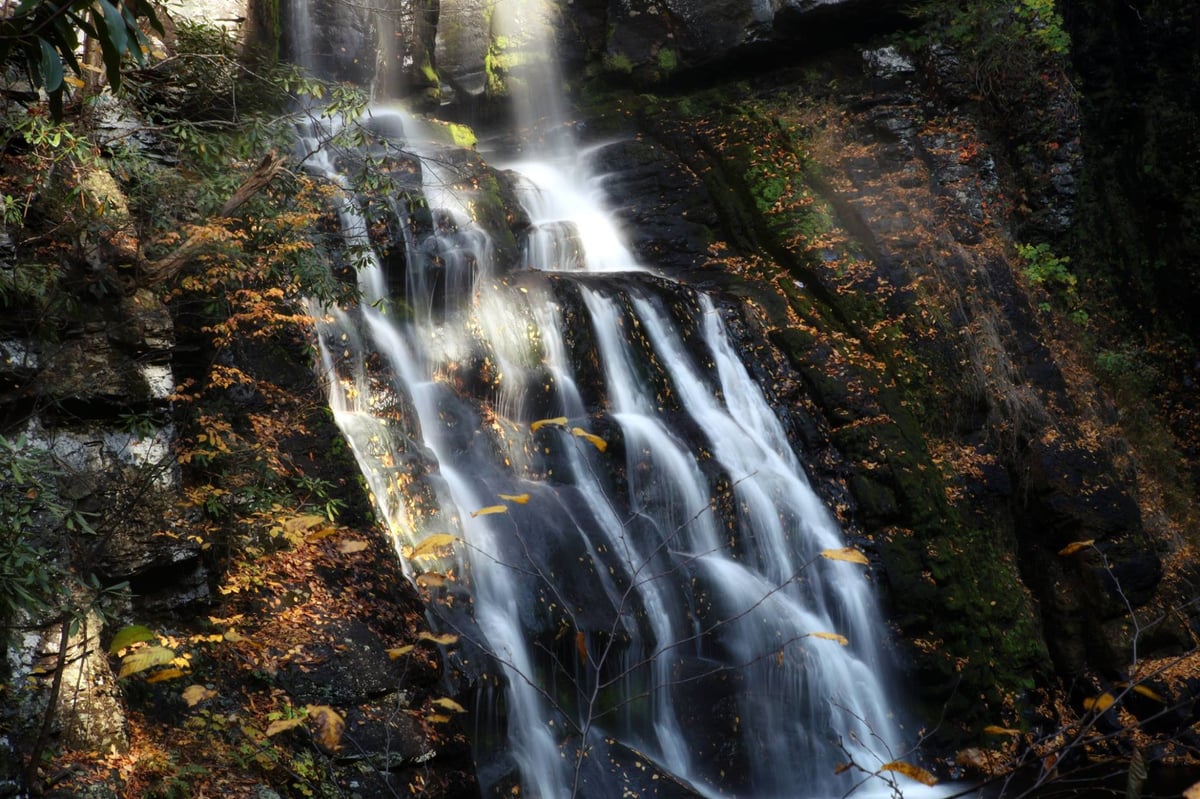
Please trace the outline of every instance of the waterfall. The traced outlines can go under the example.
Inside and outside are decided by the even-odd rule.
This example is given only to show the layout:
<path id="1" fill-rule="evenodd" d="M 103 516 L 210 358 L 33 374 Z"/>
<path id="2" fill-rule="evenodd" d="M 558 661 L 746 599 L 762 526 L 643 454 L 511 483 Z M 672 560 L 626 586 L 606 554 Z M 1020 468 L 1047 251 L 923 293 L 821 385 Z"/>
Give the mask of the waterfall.
<path id="1" fill-rule="evenodd" d="M 495 152 L 506 173 L 483 172 L 432 125 L 393 107 L 375 106 L 366 123 L 398 181 L 386 202 L 387 249 L 368 231 L 379 221 L 349 196 L 339 210 L 346 252 L 355 253 L 362 300 L 354 307 L 314 309 L 330 400 L 409 575 L 427 598 L 431 624 L 458 637 L 447 657 L 474 678 L 479 774 L 485 788 L 519 782 L 522 795 L 545 798 L 635 796 L 841 797 L 864 781 L 863 771 L 835 772 L 850 759 L 870 772 L 901 754 L 882 643 L 887 636 L 863 567 L 820 556 L 845 546 L 841 532 L 810 486 L 783 428 L 729 340 L 721 305 L 705 294 L 667 279 L 632 257 L 603 201 L 585 149 L 562 132 L 560 101 L 543 104 L 550 80 L 541 72 L 517 98 L 521 126 L 555 134 L 541 155 Z M 526 218 L 509 243 L 477 218 L 489 192 L 479 175 L 509 174 Z M 359 154 L 327 145 L 343 123 L 333 121 L 304 130 L 308 167 L 339 185 Z"/>

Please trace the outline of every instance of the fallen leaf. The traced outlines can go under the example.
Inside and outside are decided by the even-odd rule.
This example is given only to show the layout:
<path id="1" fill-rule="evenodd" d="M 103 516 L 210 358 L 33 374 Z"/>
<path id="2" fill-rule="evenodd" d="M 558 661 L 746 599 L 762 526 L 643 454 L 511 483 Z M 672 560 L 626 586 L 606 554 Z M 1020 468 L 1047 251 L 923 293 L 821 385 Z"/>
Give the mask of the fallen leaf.
<path id="1" fill-rule="evenodd" d="M 273 721 L 266 729 L 265 734 L 268 738 L 285 731 L 295 728 L 303 724 L 305 719 L 301 717 L 284 719 Z"/>
<path id="2" fill-rule="evenodd" d="M 839 549 L 828 549 L 821 551 L 820 555 L 825 558 L 830 560 L 847 562 L 862 565 L 868 565 L 869 561 L 864 554 L 855 549 L 847 547 Z"/>
<path id="3" fill-rule="evenodd" d="M 844 636 L 836 633 L 828 632 L 812 632 L 808 634 L 812 637 L 834 641 L 844 646 L 849 646 L 849 640 Z"/>
<path id="4" fill-rule="evenodd" d="M 323 705 L 307 705 L 308 718 L 314 721 L 316 728 L 314 738 L 321 747 L 328 752 L 337 752 L 341 747 L 341 740 L 345 727 L 345 722 L 342 716 L 331 707 Z"/>
<path id="5" fill-rule="evenodd" d="M 576 631 L 575 645 L 580 658 L 580 662 L 583 664 L 587 664 L 588 654 L 586 635 L 581 631 Z"/>
<path id="6" fill-rule="evenodd" d="M 437 533 L 428 536 L 414 546 L 408 556 L 409 559 L 414 559 L 430 555 L 436 554 L 441 550 L 453 544 L 457 537 L 447 533 Z"/>
<path id="7" fill-rule="evenodd" d="M 217 691 L 209 689 L 202 685 L 192 684 L 182 692 L 182 697 L 187 704 L 189 708 L 218 695 Z"/>
<path id="8" fill-rule="evenodd" d="M 1197 782 L 1183 791 L 1182 795 L 1183 799 L 1200 799 L 1200 782 Z"/>
<path id="9" fill-rule="evenodd" d="M 440 714 L 432 714 L 426 717 L 429 722 L 434 723 L 445 723 L 450 721 L 451 717 L 446 715 Z"/>
<path id="10" fill-rule="evenodd" d="M 1131 687 L 1132 691 L 1157 702 L 1165 704 L 1166 700 L 1159 694 L 1145 685 L 1140 684 L 1136 684 Z"/>
<path id="11" fill-rule="evenodd" d="M 1074 542 L 1059 550 L 1057 554 L 1061 556 L 1068 556 L 1092 546 L 1094 543 L 1094 539 L 1090 539 L 1088 540 Z"/>
<path id="12" fill-rule="evenodd" d="M 421 640 L 429 641 L 441 645 L 451 645 L 458 642 L 459 636 L 452 633 L 436 634 L 426 631 L 422 631 L 417 637 Z"/>
<path id="13" fill-rule="evenodd" d="M 1115 701 L 1114 697 L 1110 694 L 1106 692 L 1094 698 L 1089 697 L 1084 699 L 1082 704 L 1085 710 L 1094 710 L 1097 712 L 1103 712 L 1109 708 Z"/>
<path id="14" fill-rule="evenodd" d="M 582 428 L 576 427 L 571 430 L 572 434 L 585 440 L 592 444 L 599 452 L 605 452 L 607 448 L 607 442 L 601 437 L 588 432 Z"/>
<path id="15" fill-rule="evenodd" d="M 446 697 L 442 697 L 437 699 L 432 700 L 432 704 L 457 713 L 465 713 L 467 709 L 453 699 Z"/>
<path id="16" fill-rule="evenodd" d="M 146 683 L 157 683 L 180 678 L 187 675 L 187 671 L 180 668 L 168 668 L 156 671 L 146 677 Z"/>
<path id="17" fill-rule="evenodd" d="M 339 544 L 338 551 L 344 554 L 349 554 L 363 551 L 369 547 L 369 542 L 362 540 L 349 540 Z"/>
<path id="18" fill-rule="evenodd" d="M 471 518 L 482 516 L 502 513 L 506 513 L 509 508 L 505 505 L 490 505 L 470 513 Z"/>
<path id="19" fill-rule="evenodd" d="M 500 499 L 522 505 L 527 504 L 530 500 L 532 496 L 528 493 L 524 493 L 515 495 L 503 494 L 497 494 Z"/>
<path id="20" fill-rule="evenodd" d="M 408 654 L 414 650 L 415 645 L 408 645 L 387 649 L 386 651 L 389 658 L 395 660 Z"/>
<path id="21" fill-rule="evenodd" d="M 542 419 L 532 422 L 530 425 L 530 431 L 535 432 L 545 426 L 565 426 L 568 421 L 567 417 L 556 417 L 552 418 Z"/>
<path id="22" fill-rule="evenodd" d="M 443 586 L 447 583 L 447 579 L 444 575 L 433 572 L 427 572 L 416 576 L 415 581 L 418 587 L 434 588 Z"/>

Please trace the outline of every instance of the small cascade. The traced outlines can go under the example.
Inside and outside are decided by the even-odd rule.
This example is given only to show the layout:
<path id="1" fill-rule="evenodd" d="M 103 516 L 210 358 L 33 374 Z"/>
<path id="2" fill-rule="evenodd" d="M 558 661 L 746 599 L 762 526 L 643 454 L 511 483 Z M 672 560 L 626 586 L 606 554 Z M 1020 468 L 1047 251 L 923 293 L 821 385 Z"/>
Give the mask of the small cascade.
<path id="1" fill-rule="evenodd" d="M 432 625 L 459 638 L 447 655 L 475 679 L 476 740 L 481 783 L 490 789 L 519 783 L 521 795 L 544 798 L 635 796 L 834 797 L 859 788 L 863 772 L 835 773 L 847 761 L 872 771 L 901 753 L 881 642 L 887 637 L 863 567 L 820 556 L 845 546 L 840 531 L 810 486 L 782 426 L 730 343 L 721 309 L 711 297 L 656 275 L 653 264 L 636 263 L 603 205 L 584 150 L 560 132 L 566 128 L 529 102 L 522 125 L 544 124 L 557 133 L 544 158 L 498 153 L 502 173 L 463 156 L 433 126 L 399 110 L 375 107 L 366 122 L 383 154 L 403 165 L 387 204 L 385 247 L 350 193 L 340 212 L 346 252 L 355 253 L 362 299 L 355 307 L 314 309 L 332 408 L 353 449 L 407 571 L 428 599 Z M 325 145 L 338 131 L 336 123 L 303 131 L 309 167 L 340 186 L 355 153 Z M 487 181 L 507 175 L 525 218 L 502 230 L 480 221 Z"/>

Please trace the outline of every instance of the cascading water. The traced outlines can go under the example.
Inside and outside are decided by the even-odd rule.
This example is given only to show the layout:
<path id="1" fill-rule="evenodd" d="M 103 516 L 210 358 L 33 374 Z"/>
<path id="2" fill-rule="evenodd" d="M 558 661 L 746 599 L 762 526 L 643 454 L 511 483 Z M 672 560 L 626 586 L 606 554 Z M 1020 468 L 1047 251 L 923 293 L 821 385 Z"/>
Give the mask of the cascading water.
<path id="1" fill-rule="evenodd" d="M 862 772 L 834 774 L 849 759 L 870 771 L 893 758 L 899 739 L 885 687 L 884 631 L 862 567 L 820 556 L 843 546 L 840 532 L 810 487 L 781 425 L 735 353 L 713 299 L 655 275 L 652 264 L 636 264 L 602 206 L 582 150 L 560 134 L 542 159 L 512 159 L 514 193 L 525 209 L 514 248 L 476 220 L 489 189 L 476 161 L 437 139 L 437 128 L 394 109 L 374 108 L 367 123 L 384 142 L 376 153 L 403 165 L 385 224 L 395 258 L 372 247 L 371 223 L 350 199 L 340 211 L 348 251 L 360 254 L 361 303 L 349 309 L 322 309 L 319 333 L 332 405 L 414 580 L 428 595 L 433 623 L 460 636 L 450 655 L 476 674 L 480 782 L 520 781 L 523 795 L 540 797 L 648 795 L 840 797 L 862 781 Z M 310 167 L 338 183 L 351 154 L 321 145 L 335 131 L 315 126 L 305 134 Z M 554 114 L 526 99 L 522 124 Z"/>

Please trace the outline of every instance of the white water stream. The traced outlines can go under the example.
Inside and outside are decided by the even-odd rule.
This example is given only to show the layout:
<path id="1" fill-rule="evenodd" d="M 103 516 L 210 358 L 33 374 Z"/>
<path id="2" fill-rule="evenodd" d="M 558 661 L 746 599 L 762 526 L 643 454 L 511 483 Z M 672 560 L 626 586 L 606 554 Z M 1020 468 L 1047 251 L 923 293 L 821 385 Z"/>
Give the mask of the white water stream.
<path id="1" fill-rule="evenodd" d="M 482 783 L 517 779 L 523 796 L 551 799 L 572 796 L 673 795 L 833 798 L 857 788 L 863 773 L 834 774 L 849 759 L 870 771 L 902 753 L 881 643 L 887 636 L 863 567 L 820 557 L 820 552 L 845 546 L 839 529 L 810 486 L 779 421 L 738 357 L 713 299 L 655 276 L 653 264 L 636 263 L 603 203 L 583 150 L 562 136 L 541 160 L 524 156 L 505 165 L 521 174 L 517 192 L 530 218 L 516 263 L 504 262 L 493 238 L 473 220 L 479 190 L 426 124 L 394 109 L 374 108 L 371 123 L 419 165 L 422 201 L 393 197 L 394 250 L 406 254 L 398 265 L 371 247 L 360 208 L 347 200 L 340 217 L 348 246 L 366 255 L 358 276 L 363 300 L 351 309 L 324 309 L 319 338 L 332 404 L 400 552 L 410 553 L 432 534 L 450 533 L 454 543 L 406 561 L 406 570 L 429 595 L 432 622 L 461 636 L 451 654 L 470 669 L 491 658 L 478 684 L 475 716 Z M 344 185 L 336 153 L 318 148 L 332 131 L 309 129 L 310 168 Z M 526 98 L 526 125 L 545 114 Z"/>

